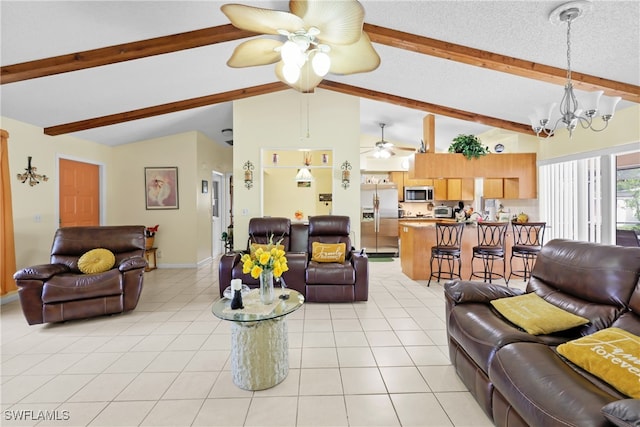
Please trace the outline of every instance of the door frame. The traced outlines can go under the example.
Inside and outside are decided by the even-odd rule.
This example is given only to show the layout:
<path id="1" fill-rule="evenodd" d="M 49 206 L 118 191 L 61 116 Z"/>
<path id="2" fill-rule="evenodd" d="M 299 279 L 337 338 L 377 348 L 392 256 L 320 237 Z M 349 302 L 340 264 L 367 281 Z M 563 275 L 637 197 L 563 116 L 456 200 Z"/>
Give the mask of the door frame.
<path id="1" fill-rule="evenodd" d="M 55 176 L 56 182 L 60 183 L 60 161 L 61 159 L 74 161 L 98 166 L 99 174 L 99 224 L 104 226 L 106 219 L 106 205 L 105 201 L 106 189 L 106 172 L 105 163 L 92 159 L 88 159 L 80 157 L 57 153 L 56 155 L 55 172 Z M 54 220 L 57 228 L 59 228 L 60 222 L 60 196 L 59 185 L 57 185 L 55 193 L 55 207 Z"/>
<path id="2" fill-rule="evenodd" d="M 215 230 L 213 222 L 213 207 L 210 212 L 211 230 L 211 260 L 225 252 L 221 238 L 222 232 L 226 230 L 228 222 L 227 207 L 227 198 L 226 194 L 227 190 L 226 183 L 226 176 L 224 173 L 213 170 L 211 172 L 211 180 L 210 197 L 209 202 L 211 207 L 214 194 L 214 181 L 219 183 L 218 194 L 218 209 L 220 225 L 220 230 Z M 218 254 L 214 254 L 214 250 L 216 247 L 220 248 L 220 252 Z"/>

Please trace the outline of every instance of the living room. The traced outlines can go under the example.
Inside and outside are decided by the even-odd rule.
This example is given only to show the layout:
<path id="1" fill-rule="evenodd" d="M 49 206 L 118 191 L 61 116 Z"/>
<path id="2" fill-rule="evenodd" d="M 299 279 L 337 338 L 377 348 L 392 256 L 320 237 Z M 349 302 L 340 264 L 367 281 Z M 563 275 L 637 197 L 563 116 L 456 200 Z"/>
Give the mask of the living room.
<path id="1" fill-rule="evenodd" d="M 233 222 L 236 249 L 245 249 L 249 219 L 263 215 L 264 196 L 263 175 L 265 150 L 327 149 L 333 153 L 332 214 L 350 216 L 354 245 L 360 247 L 360 166 L 362 106 L 359 98 L 319 87 L 312 95 L 286 90 L 233 101 L 233 147 L 197 129 L 176 133 L 158 117 L 156 125 L 164 134 L 151 138 L 131 139 L 129 143 L 112 146 L 91 140 L 91 133 L 47 136 L 43 128 L 63 121 L 52 118 L 46 125 L 29 123 L 2 115 L 0 128 L 8 132 L 8 159 L 15 241 L 16 269 L 48 262 L 52 239 L 59 222 L 58 169 L 61 158 L 98 165 L 100 172 L 100 224 L 160 225 L 154 244 L 160 249 L 159 269 L 145 274 L 145 287 L 138 308 L 125 315 L 47 325 L 28 326 L 22 316 L 14 290 L 2 296 L 3 364 L 3 410 L 46 411 L 69 420 L 56 420 L 58 425 L 492 425 L 456 375 L 448 359 L 443 285 L 410 280 L 401 271 L 398 261 L 371 264 L 369 302 L 348 304 L 309 304 L 289 318 L 291 371 L 286 382 L 270 391 L 248 392 L 236 388 L 230 380 L 229 326 L 212 315 L 211 302 L 218 298 L 217 259 L 212 259 L 211 194 L 203 192 L 202 181 L 210 182 L 212 170 L 233 179 Z M 592 157 L 604 157 L 606 162 L 621 154 L 638 151 L 640 106 L 632 102 L 617 110 L 607 130 L 599 133 L 577 129 L 571 139 L 563 129 L 547 140 L 539 140 L 532 134 L 519 134 L 505 150 L 514 154 L 535 145 L 539 165 Z M 178 167 L 179 209 L 153 210 L 145 209 L 145 167 Z M 28 156 L 39 173 L 50 178 L 32 187 L 14 178 L 25 169 Z M 350 187 L 341 186 L 340 166 L 346 160 L 352 164 Z M 602 243 L 614 243 L 615 215 L 609 216 Z M 245 162 L 254 164 L 252 188 L 245 187 Z M 481 136 L 482 141 L 493 148 L 495 131 Z M 526 201 L 535 204 L 539 219 L 544 219 L 538 201 Z M 615 204 L 615 195 L 608 190 L 603 194 Z M 136 121 L 114 126 L 132 129 Z M 514 288 L 524 288 L 524 282 L 513 281 Z M 34 426 L 43 419 L 23 421 Z M 447 141 L 437 149 L 446 152 Z"/>

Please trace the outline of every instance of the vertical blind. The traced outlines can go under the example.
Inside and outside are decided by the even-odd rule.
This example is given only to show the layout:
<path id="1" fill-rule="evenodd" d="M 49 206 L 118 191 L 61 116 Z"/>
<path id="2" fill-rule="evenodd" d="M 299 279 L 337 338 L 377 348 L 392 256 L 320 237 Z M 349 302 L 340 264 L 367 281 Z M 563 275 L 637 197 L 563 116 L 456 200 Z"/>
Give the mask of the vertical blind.
<path id="1" fill-rule="evenodd" d="M 540 166 L 539 189 L 540 207 L 542 219 L 547 223 L 547 229 L 545 233 L 545 240 L 560 238 L 597 242 L 601 242 L 602 216 L 602 188 L 601 165 L 600 157 L 589 158 L 550 164 Z"/>

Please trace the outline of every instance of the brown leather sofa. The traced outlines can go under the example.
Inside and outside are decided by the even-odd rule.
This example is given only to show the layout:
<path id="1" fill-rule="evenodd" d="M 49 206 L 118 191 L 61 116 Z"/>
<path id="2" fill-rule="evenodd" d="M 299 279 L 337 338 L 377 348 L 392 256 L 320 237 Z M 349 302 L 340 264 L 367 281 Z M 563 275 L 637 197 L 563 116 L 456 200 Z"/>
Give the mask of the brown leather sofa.
<path id="1" fill-rule="evenodd" d="M 25 268 L 15 273 L 14 278 L 19 289 L 19 297 L 24 315 L 29 325 L 51 322 L 58 322 L 129 311 L 136 307 L 142 290 L 144 270 L 147 264 L 144 255 L 145 244 L 144 237 L 144 226 L 105 226 L 101 227 L 71 227 L 58 229 L 55 234 L 51 251 L 50 263 Z M 104 273 L 84 274 L 78 269 L 78 261 L 83 254 L 95 248 L 104 248 L 110 250 L 115 256 L 115 266 Z"/>
<path id="2" fill-rule="evenodd" d="M 368 299 L 368 257 L 353 249 L 350 237 L 350 220 L 348 216 L 331 215 L 309 216 L 309 224 L 292 223 L 286 218 L 251 218 L 249 225 L 249 239 L 246 251 L 229 253 L 222 256 L 219 265 L 219 277 L 220 297 L 230 284 L 231 279 L 239 278 L 252 289 L 259 286 L 258 280 L 242 273 L 241 256 L 248 251 L 251 242 L 266 244 L 270 233 L 283 238 L 289 269 L 283 276 L 288 287 L 302 293 L 308 302 L 341 302 L 364 301 Z M 311 260 L 312 241 L 324 243 L 345 243 L 347 250 L 345 263 L 317 263 Z"/>
<path id="3" fill-rule="evenodd" d="M 468 281 L 453 281 L 445 284 L 447 330 L 450 358 L 458 375 L 486 413 L 497 426 L 581 426 L 640 425 L 640 400 L 629 398 L 606 383 L 560 356 L 555 349 L 559 344 L 610 327 L 618 327 L 640 336 L 640 249 L 556 239 L 542 247 L 525 292 L 533 292 L 555 306 L 588 319 L 588 324 L 548 335 L 530 335 L 503 318 L 490 304 L 490 300 L 518 295 L 524 292 L 502 286 Z"/>

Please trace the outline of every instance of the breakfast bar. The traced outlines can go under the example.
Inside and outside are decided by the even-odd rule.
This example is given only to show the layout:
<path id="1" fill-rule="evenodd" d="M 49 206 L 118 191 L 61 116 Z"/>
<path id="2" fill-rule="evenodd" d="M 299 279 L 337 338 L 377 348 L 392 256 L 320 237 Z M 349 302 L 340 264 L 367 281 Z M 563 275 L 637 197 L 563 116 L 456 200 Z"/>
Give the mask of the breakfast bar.
<path id="1" fill-rule="evenodd" d="M 431 252 L 431 247 L 436 245 L 436 236 L 435 225 L 439 220 L 428 219 L 422 220 L 399 221 L 400 257 L 402 272 L 413 280 L 428 280 L 431 271 L 429 263 Z M 478 243 L 476 224 L 467 224 L 462 236 L 461 247 L 461 274 L 463 279 L 468 280 L 471 274 L 471 264 L 473 247 Z M 507 230 L 505 249 L 505 269 L 508 277 L 509 271 L 509 262 L 513 240 L 511 226 Z M 514 259 L 514 269 L 523 269 L 522 262 L 518 259 Z M 444 222 L 453 222 L 453 220 L 444 220 Z M 500 264 L 495 265 L 501 268 Z"/>

